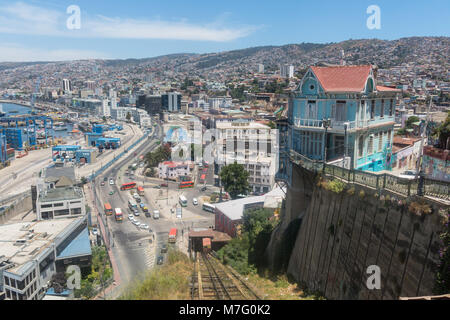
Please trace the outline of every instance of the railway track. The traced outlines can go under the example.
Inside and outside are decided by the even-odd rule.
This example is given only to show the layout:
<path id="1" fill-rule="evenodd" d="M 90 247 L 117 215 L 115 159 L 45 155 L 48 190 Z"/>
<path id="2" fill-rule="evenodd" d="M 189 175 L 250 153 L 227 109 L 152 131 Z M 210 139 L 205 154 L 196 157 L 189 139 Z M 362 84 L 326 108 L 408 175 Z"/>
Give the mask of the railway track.
<path id="1" fill-rule="evenodd" d="M 218 260 L 210 254 L 202 253 L 198 253 L 196 259 L 194 266 L 194 273 L 192 277 L 191 294 L 191 298 L 194 300 L 260 300 L 259 296 L 254 291 L 236 272 L 225 266 Z"/>

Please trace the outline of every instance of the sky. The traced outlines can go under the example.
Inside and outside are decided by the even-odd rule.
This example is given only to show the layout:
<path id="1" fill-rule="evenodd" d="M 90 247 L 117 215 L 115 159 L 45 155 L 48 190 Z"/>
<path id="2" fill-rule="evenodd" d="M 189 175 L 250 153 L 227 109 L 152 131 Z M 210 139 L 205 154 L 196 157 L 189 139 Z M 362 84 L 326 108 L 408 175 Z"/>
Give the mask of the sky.
<path id="1" fill-rule="evenodd" d="M 211 53 L 267 45 L 280 45 L 305 42 L 320 43 L 338 42 L 350 39 L 364 39 L 373 38 L 390 40 L 413 36 L 450 36 L 450 0 L 389 0 L 347 0 L 343 1 L 329 0 L 316 1 L 312 0 L 221 0 L 166 0 L 162 1 L 148 0 L 34 0 L 27 1 L 0 0 L 0 61 L 59 61 L 79 59 L 114 59 L 143 58 L 175 53 Z M 366 11 L 371 4 L 380 8 L 380 29 L 367 28 L 367 19 L 374 14 Z"/>

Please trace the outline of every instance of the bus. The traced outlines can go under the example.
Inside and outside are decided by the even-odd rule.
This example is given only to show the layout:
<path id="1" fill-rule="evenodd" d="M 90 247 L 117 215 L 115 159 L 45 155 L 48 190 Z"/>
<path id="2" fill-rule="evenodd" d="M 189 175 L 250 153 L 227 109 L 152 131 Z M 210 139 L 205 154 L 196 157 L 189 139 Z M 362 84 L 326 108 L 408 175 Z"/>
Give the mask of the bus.
<path id="1" fill-rule="evenodd" d="M 184 182 L 180 182 L 179 187 L 179 189 L 192 188 L 194 188 L 194 182 L 192 181 L 182 181 Z"/>
<path id="2" fill-rule="evenodd" d="M 179 198 L 179 202 L 182 207 L 187 207 L 188 202 L 185 196 L 184 195 L 180 195 Z"/>
<path id="3" fill-rule="evenodd" d="M 144 188 L 142 186 L 138 186 L 140 187 L 137 187 L 137 192 L 140 196 L 144 196 Z"/>
<path id="4" fill-rule="evenodd" d="M 111 205 L 109 203 L 105 203 L 104 206 L 104 211 L 105 215 L 110 216 L 114 213 L 113 212 Z"/>
<path id="5" fill-rule="evenodd" d="M 122 212 L 120 208 L 115 208 L 115 220 L 118 221 L 123 221 L 123 216 Z"/>
<path id="6" fill-rule="evenodd" d="M 209 203 L 204 203 L 202 207 L 203 210 L 206 211 L 213 213 L 215 213 L 215 206 Z"/>
<path id="7" fill-rule="evenodd" d="M 138 208 L 136 203 L 133 199 L 129 199 L 128 204 L 128 205 L 131 210 L 136 209 Z"/>
<path id="8" fill-rule="evenodd" d="M 126 183 L 122 185 L 120 189 L 121 189 L 121 191 L 129 190 L 132 189 L 136 188 L 136 182 L 129 182 L 131 183 Z"/>
<path id="9" fill-rule="evenodd" d="M 169 233 L 168 242 L 171 243 L 176 243 L 177 237 L 177 230 L 176 228 L 172 228 Z"/>

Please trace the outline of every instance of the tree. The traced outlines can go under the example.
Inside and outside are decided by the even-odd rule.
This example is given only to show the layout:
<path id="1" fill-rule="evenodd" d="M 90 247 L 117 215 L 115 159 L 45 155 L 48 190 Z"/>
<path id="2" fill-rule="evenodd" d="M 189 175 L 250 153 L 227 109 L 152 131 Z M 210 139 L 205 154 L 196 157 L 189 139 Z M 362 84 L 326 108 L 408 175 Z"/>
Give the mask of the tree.
<path id="1" fill-rule="evenodd" d="M 439 126 L 433 131 L 433 136 L 437 137 L 439 141 L 439 143 L 438 147 L 445 150 L 445 149 L 449 148 L 450 138 L 450 111 L 448 111 L 448 114 L 446 120 Z"/>
<path id="2" fill-rule="evenodd" d="M 232 199 L 236 199 L 239 194 L 247 194 L 250 189 L 249 185 L 248 180 L 250 174 L 245 170 L 244 166 L 235 162 L 235 163 L 223 167 L 220 173 L 220 178 L 225 190 L 225 191 L 229 193 Z"/>
<path id="3" fill-rule="evenodd" d="M 103 116 L 103 122 L 107 122 L 107 120 L 106 116 Z"/>

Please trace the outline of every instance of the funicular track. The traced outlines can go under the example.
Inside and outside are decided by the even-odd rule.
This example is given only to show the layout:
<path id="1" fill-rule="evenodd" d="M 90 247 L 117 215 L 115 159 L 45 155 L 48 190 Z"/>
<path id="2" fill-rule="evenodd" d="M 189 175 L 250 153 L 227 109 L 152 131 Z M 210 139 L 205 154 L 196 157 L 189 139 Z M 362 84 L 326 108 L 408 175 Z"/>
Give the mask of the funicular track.
<path id="1" fill-rule="evenodd" d="M 194 273 L 192 277 L 191 294 L 191 299 L 204 300 L 260 300 L 259 296 L 254 291 L 235 271 L 225 266 L 218 260 L 209 253 L 197 253 L 196 260 L 194 266 Z"/>

